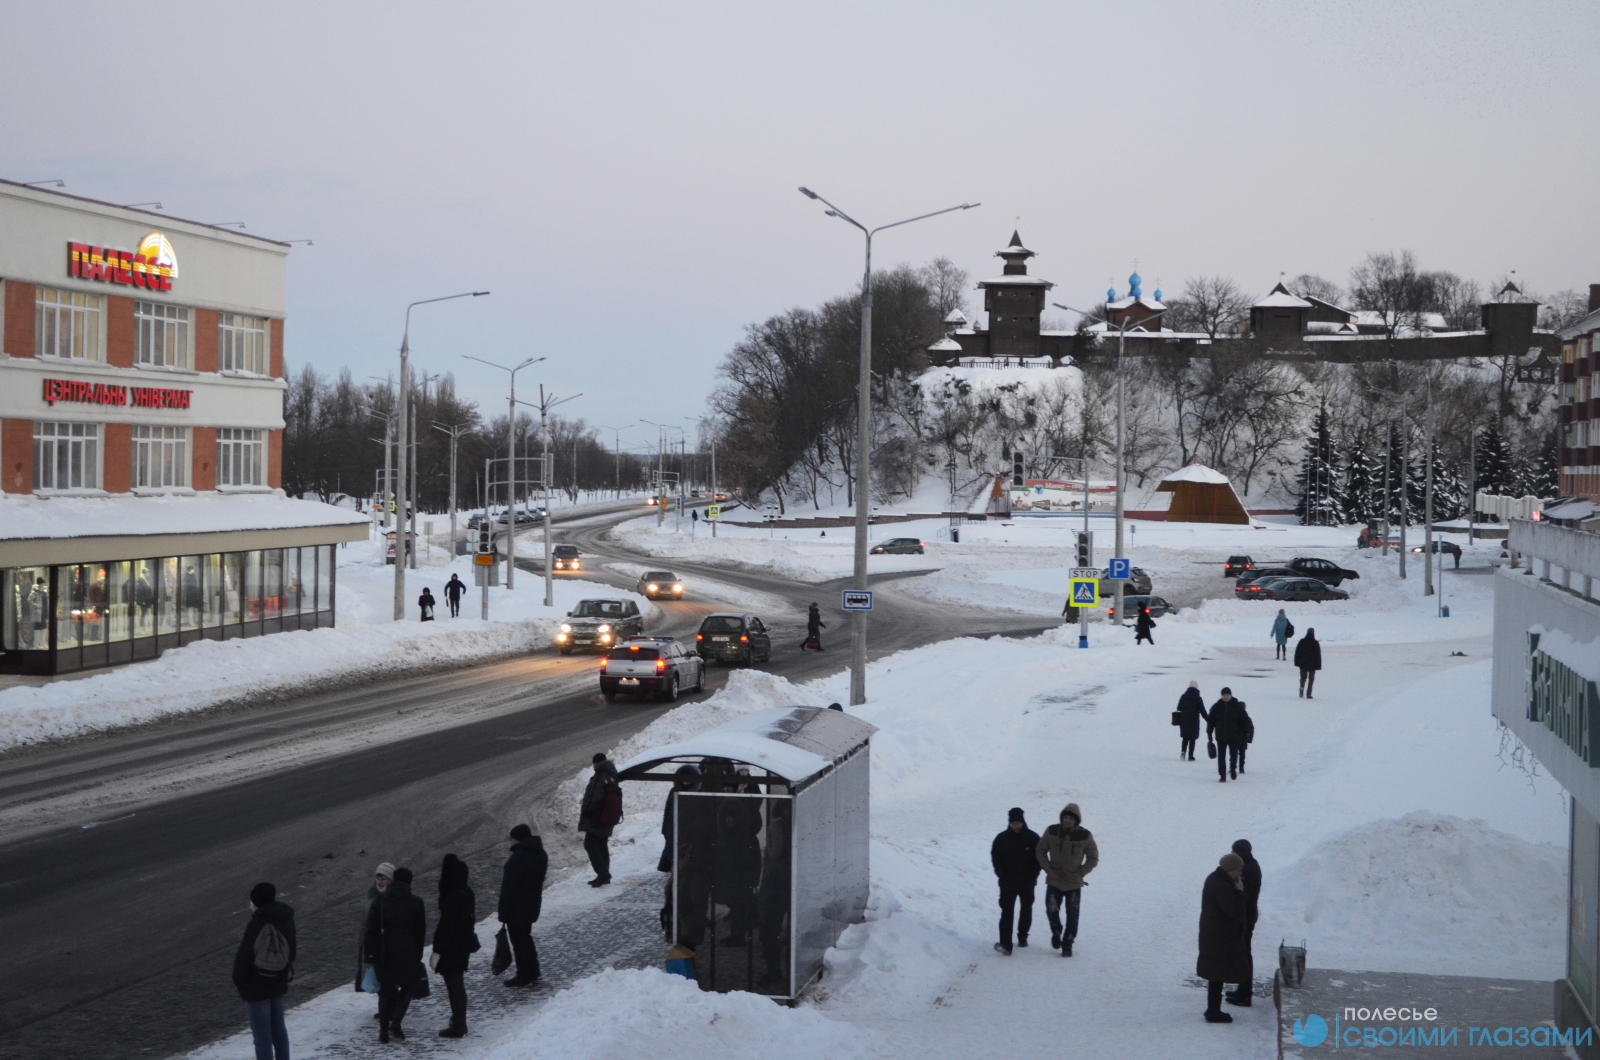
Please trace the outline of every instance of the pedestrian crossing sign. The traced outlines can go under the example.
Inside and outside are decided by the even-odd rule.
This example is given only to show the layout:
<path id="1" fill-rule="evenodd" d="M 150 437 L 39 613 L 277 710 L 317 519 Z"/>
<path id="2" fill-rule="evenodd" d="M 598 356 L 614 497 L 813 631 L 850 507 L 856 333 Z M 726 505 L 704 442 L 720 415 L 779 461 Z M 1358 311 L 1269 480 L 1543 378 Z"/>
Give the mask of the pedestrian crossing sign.
<path id="1" fill-rule="evenodd" d="M 1095 608 L 1099 607 L 1098 578 L 1071 578 L 1071 597 L 1072 606 L 1077 607 Z"/>

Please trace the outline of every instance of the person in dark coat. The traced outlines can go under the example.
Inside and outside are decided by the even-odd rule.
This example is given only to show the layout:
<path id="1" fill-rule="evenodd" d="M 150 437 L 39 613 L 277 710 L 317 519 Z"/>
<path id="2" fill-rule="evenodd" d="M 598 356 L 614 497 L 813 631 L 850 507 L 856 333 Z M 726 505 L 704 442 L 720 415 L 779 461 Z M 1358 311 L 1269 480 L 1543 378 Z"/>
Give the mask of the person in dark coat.
<path id="1" fill-rule="evenodd" d="M 1208 737 L 1214 736 L 1218 751 L 1217 758 L 1219 781 L 1224 782 L 1231 777 L 1236 779 L 1241 768 L 1244 750 L 1253 735 L 1253 725 L 1245 709 L 1245 703 L 1232 697 L 1231 688 L 1225 687 L 1221 690 L 1221 698 L 1210 708 L 1207 731 Z"/>
<path id="2" fill-rule="evenodd" d="M 1136 645 L 1142 641 L 1148 641 L 1153 647 L 1153 631 L 1155 624 L 1147 608 L 1140 607 L 1135 623 Z"/>
<path id="3" fill-rule="evenodd" d="M 660 922 L 664 935 L 671 941 L 673 918 L 673 902 L 675 853 L 676 795 L 682 791 L 695 791 L 700 789 L 700 770 L 692 764 L 679 765 L 675 773 L 676 778 L 665 800 L 661 830 L 664 840 L 663 852 L 658 862 L 658 871 L 669 873 L 664 888 L 664 904 L 660 913 Z"/>
<path id="4" fill-rule="evenodd" d="M 820 640 L 820 631 L 826 627 L 821 618 L 818 603 L 812 602 L 809 607 L 807 619 L 807 640 L 801 645 L 802 649 L 810 646 L 819 651 L 823 650 Z"/>
<path id="5" fill-rule="evenodd" d="M 377 898 L 385 891 L 392 881 L 396 869 L 392 863 L 386 861 L 379 864 L 375 870 L 373 882 L 369 887 L 367 894 L 367 903 L 361 918 L 356 938 L 356 964 L 354 989 L 360 993 L 368 964 L 366 957 L 366 928 Z"/>
<path id="6" fill-rule="evenodd" d="M 1308 628 L 1304 637 L 1297 643 L 1294 656 L 1294 663 L 1299 671 L 1300 696 L 1307 699 L 1314 698 L 1312 694 L 1316 672 L 1322 668 L 1320 644 L 1315 638 L 1313 628 Z"/>
<path id="7" fill-rule="evenodd" d="M 605 818 L 607 801 L 612 800 L 620 811 L 621 790 L 615 765 L 602 753 L 596 753 L 593 758 L 593 774 L 586 787 L 580 803 L 578 830 L 585 835 L 583 845 L 597 876 L 589 882 L 592 887 L 606 886 L 611 880 L 608 842 L 615 824 L 607 824 Z"/>
<path id="8" fill-rule="evenodd" d="M 1013 951 L 1013 918 L 1016 905 L 1020 902 L 1020 912 L 1016 919 L 1016 945 L 1026 949 L 1031 924 L 1036 885 L 1042 869 L 1036 855 L 1040 836 L 1027 827 L 1023 809 L 1014 807 L 1008 812 L 1008 827 L 996 836 L 991 845 L 991 861 L 998 882 L 1000 907 L 999 938 L 994 949 L 1009 956 Z"/>
<path id="9" fill-rule="evenodd" d="M 436 601 L 429 588 L 424 587 L 418 601 L 422 621 L 433 621 Z"/>
<path id="10" fill-rule="evenodd" d="M 458 618 L 460 611 L 460 602 L 466 588 L 465 583 L 461 581 L 457 574 L 453 573 L 444 587 L 444 592 L 450 612 L 452 618 Z"/>
<path id="11" fill-rule="evenodd" d="M 1200 721 L 1209 719 L 1197 681 L 1191 680 L 1188 687 L 1181 697 L 1177 705 L 1181 741 L 1180 748 L 1180 759 L 1195 760 L 1194 752 L 1200 730 Z"/>
<path id="12" fill-rule="evenodd" d="M 1250 989 L 1250 964 L 1247 902 L 1242 879 L 1243 859 L 1231 851 L 1220 858 L 1218 868 L 1207 877 L 1203 886 L 1199 933 L 1199 951 L 1196 967 L 1196 976 L 1207 981 L 1207 1007 L 1204 1020 L 1213 1023 L 1232 1023 L 1232 1017 L 1221 1009 L 1224 985 L 1229 982 L 1239 984 L 1238 993 L 1248 994 Z"/>
<path id="13" fill-rule="evenodd" d="M 751 931 L 756 928 L 756 896 L 761 877 L 762 855 L 759 837 L 762 826 L 761 799 L 737 797 L 719 800 L 717 811 L 714 887 L 713 902 L 728 907 L 728 933 L 725 944 L 740 946 L 748 944 Z M 738 795 L 757 793 L 756 783 L 749 780 L 749 768 L 739 767 L 737 774 L 740 778 L 733 790 Z"/>
<path id="14" fill-rule="evenodd" d="M 257 1060 L 289 1060 L 290 1052 L 284 1014 L 284 1000 L 296 953 L 296 937 L 293 908 L 277 900 L 274 884 L 264 882 L 256 885 L 250 892 L 252 914 L 235 955 L 232 980 L 246 1006 Z M 287 965 L 282 968 L 261 968 L 257 962 L 258 948 L 268 960 L 269 943 L 261 939 L 262 932 L 270 930 L 278 935 L 271 943 L 287 944 Z"/>
<path id="15" fill-rule="evenodd" d="M 438 1033 L 441 1038 L 460 1038 L 467 1034 L 464 977 L 471 954 L 481 948 L 476 932 L 475 897 L 468 884 L 470 868 L 454 854 L 445 854 L 441 868 L 439 882 L 439 917 L 432 943 L 433 952 L 437 960 L 435 969 L 444 981 L 451 1010 L 450 1025 Z"/>
<path id="16" fill-rule="evenodd" d="M 1259 916 L 1259 900 L 1262 884 L 1262 871 L 1258 861 L 1253 856 L 1251 843 L 1246 839 L 1240 839 L 1233 842 L 1232 849 L 1242 860 L 1241 878 L 1246 899 L 1248 936 L 1246 942 L 1247 969 L 1250 975 L 1228 999 L 1229 1003 L 1244 1007 L 1250 1007 L 1252 995 L 1249 987 L 1253 982 L 1253 931 Z"/>
<path id="17" fill-rule="evenodd" d="M 516 975 L 504 982 L 509 986 L 533 985 L 541 976 L 537 951 L 531 933 L 532 926 L 539 918 L 542 902 L 542 892 L 548 867 L 548 857 L 538 836 L 525 824 L 519 824 L 509 832 L 513 845 L 504 867 L 497 911 L 499 921 L 506 926 L 516 963 Z"/>
<path id="18" fill-rule="evenodd" d="M 422 972 L 423 949 L 426 943 L 426 915 L 423 899 L 411 893 L 412 873 L 407 867 L 396 868 L 393 881 L 373 905 L 368 921 L 366 943 L 368 959 L 374 966 L 380 986 L 379 1001 L 380 1042 L 387 1043 L 391 1036 L 400 1041 L 406 1040 L 401 1024 L 410 1003 L 412 990 Z"/>

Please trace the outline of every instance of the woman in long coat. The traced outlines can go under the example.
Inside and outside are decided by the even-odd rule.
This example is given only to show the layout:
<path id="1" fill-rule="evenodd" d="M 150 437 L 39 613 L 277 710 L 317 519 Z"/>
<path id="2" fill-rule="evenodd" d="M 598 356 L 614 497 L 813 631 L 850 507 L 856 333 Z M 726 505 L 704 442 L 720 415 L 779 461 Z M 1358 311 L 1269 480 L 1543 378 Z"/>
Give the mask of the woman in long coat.
<path id="1" fill-rule="evenodd" d="M 426 915 L 422 899 L 411 893 L 412 872 L 407 868 L 397 868 L 392 883 L 373 904 L 369 915 L 366 936 L 367 958 L 374 966 L 380 986 L 379 999 L 380 1042 L 388 1042 L 391 1035 L 401 1041 L 406 1038 L 400 1025 L 409 1006 L 412 990 L 422 970 L 422 957 L 426 936 Z"/>
<path id="2" fill-rule="evenodd" d="M 439 888 L 439 918 L 431 946 L 437 958 L 435 969 L 444 981 L 451 1009 L 451 1024 L 439 1033 L 441 1038 L 460 1038 L 466 1035 L 466 998 L 464 976 L 471 954 L 481 948 L 476 932 L 475 895 L 468 885 L 469 866 L 452 854 L 446 854 L 441 868 Z"/>
<path id="3" fill-rule="evenodd" d="M 1203 887 L 1196 974 L 1207 982 L 1206 1022 L 1231 1023 L 1233 1017 L 1220 1009 L 1225 983 L 1238 983 L 1241 996 L 1250 993 L 1250 969 L 1248 903 L 1242 879 L 1243 860 L 1231 850 L 1220 859 L 1218 868 L 1207 877 Z"/>
<path id="4" fill-rule="evenodd" d="M 1180 759 L 1194 760 L 1194 751 L 1200 730 L 1200 721 L 1209 720 L 1197 682 L 1192 680 L 1177 704 L 1181 742 Z"/>

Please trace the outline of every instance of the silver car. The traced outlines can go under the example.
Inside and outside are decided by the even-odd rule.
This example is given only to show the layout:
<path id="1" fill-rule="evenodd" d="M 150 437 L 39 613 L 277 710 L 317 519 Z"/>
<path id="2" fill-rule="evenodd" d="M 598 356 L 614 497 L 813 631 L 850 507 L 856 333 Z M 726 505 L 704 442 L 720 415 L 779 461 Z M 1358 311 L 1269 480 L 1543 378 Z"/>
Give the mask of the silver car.
<path id="1" fill-rule="evenodd" d="M 1124 595 L 1149 595 L 1152 591 L 1152 580 L 1144 568 L 1131 567 L 1131 577 L 1124 581 Z M 1100 572 L 1099 595 L 1104 598 L 1114 594 L 1116 582 L 1109 578 L 1109 568 Z"/>

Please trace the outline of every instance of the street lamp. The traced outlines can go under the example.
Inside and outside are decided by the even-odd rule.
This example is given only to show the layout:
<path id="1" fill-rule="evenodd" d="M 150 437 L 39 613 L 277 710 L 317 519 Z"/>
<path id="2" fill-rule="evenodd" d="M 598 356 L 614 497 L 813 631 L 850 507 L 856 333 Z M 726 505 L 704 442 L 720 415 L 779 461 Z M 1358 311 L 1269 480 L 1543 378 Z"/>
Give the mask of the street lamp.
<path id="1" fill-rule="evenodd" d="M 551 408 L 582 396 L 581 393 L 557 400 L 554 395 L 545 393 L 544 386 L 540 384 L 540 400 L 537 404 L 528 402 L 517 402 L 540 410 L 540 422 L 544 448 L 541 460 L 541 482 L 543 494 L 542 514 L 544 549 L 544 577 L 545 587 L 544 606 L 553 607 L 553 580 L 550 502 L 550 481 L 552 477 L 552 463 L 550 459 L 550 433 L 548 427 L 548 415 Z"/>
<path id="2" fill-rule="evenodd" d="M 665 431 L 678 431 L 686 436 L 687 432 L 682 428 L 675 425 L 658 423 L 654 421 L 643 420 L 639 422 L 657 426 L 658 430 L 657 460 L 656 477 L 658 520 L 658 527 L 664 525 L 665 497 L 664 461 L 665 447 Z M 681 467 L 680 469 L 680 488 L 682 484 Z M 681 524 L 681 511 L 679 517 Z"/>
<path id="3" fill-rule="evenodd" d="M 854 564 L 854 589 L 866 591 L 869 520 L 871 417 L 870 394 L 871 376 L 871 253 L 873 236 L 878 232 L 951 212 L 975 208 L 980 203 L 966 203 L 869 229 L 816 193 L 803 186 L 799 191 L 808 198 L 822 203 L 828 207 L 825 215 L 837 218 L 861 230 L 865 240 L 865 256 L 861 301 L 861 335 L 858 389 L 858 437 Z M 853 707 L 865 702 L 865 673 L 867 657 L 867 625 L 865 612 L 856 611 L 852 621 L 853 639 L 850 690 L 850 702 Z"/>
<path id="4" fill-rule="evenodd" d="M 414 542 L 408 543 L 405 539 L 405 512 L 409 500 L 406 496 L 407 448 L 409 441 L 409 418 L 406 414 L 410 391 L 409 368 L 409 318 L 411 310 L 419 305 L 468 297 L 488 296 L 489 291 L 476 291 L 416 301 L 407 306 L 400 356 L 400 375 L 398 391 L 401 401 L 397 450 L 398 465 L 396 478 L 397 506 L 397 538 L 399 546 L 396 553 L 393 616 L 395 621 L 403 620 L 406 600 L 405 571 L 405 552 L 408 547 L 415 548 Z"/>
<path id="5" fill-rule="evenodd" d="M 540 362 L 547 358 L 528 358 L 514 367 L 509 367 L 469 355 L 462 355 L 468 359 L 507 371 L 510 375 L 510 386 L 508 408 L 508 437 L 507 516 L 508 556 L 506 576 L 506 587 L 508 591 L 514 588 L 514 576 L 516 552 L 515 537 L 516 514 L 514 509 L 515 499 L 515 424 L 516 416 L 515 375 L 521 369 Z M 484 519 L 488 519 L 487 502 Z"/>
<path id="6" fill-rule="evenodd" d="M 636 424 L 631 423 L 620 427 L 608 425 L 595 425 L 605 429 L 611 429 L 614 433 L 614 461 L 615 465 L 614 472 L 615 480 L 614 487 L 617 497 L 620 498 L 620 430 L 630 428 Z"/>

